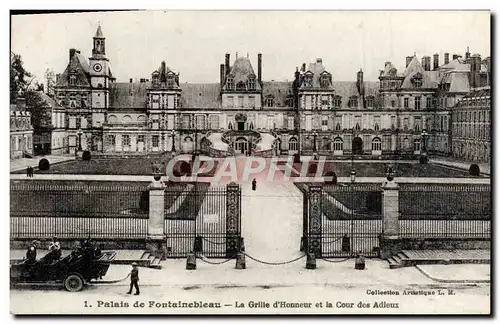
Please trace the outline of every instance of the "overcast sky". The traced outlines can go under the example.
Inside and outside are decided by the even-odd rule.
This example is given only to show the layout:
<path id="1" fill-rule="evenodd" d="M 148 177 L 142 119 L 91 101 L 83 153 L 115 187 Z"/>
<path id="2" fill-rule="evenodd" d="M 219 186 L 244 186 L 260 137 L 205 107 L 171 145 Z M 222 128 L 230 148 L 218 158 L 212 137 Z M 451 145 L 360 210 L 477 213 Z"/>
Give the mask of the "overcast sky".
<path id="1" fill-rule="evenodd" d="M 419 57 L 439 53 L 442 64 L 444 52 L 464 54 L 468 45 L 472 53 L 479 53 L 483 57 L 490 56 L 490 12 L 481 11 L 446 12 L 442 11 L 413 12 L 409 11 L 356 11 L 150 11 L 146 12 L 124 12 L 12 16 L 11 51 L 21 54 L 26 68 L 42 81 L 46 69 L 51 68 L 57 73 L 62 73 L 67 65 L 69 48 L 78 48 L 86 57 L 91 55 L 93 37 L 99 21 L 106 40 L 106 53 L 118 82 L 127 82 L 129 78 L 150 78 L 150 73 L 158 67 L 163 59 L 174 70 L 180 72 L 180 82 L 219 82 L 219 65 L 224 62 L 224 53 L 229 52 L 233 62 L 236 51 L 240 57 L 248 54 L 257 73 L 257 53 L 263 53 L 263 77 L 265 81 L 291 80 L 296 67 L 322 57 L 323 63 L 337 81 L 355 80 L 356 73 L 361 67 L 365 72 L 365 80 L 376 80 L 386 61 L 392 61 L 401 72 L 404 68 L 405 57 L 414 53 Z"/>

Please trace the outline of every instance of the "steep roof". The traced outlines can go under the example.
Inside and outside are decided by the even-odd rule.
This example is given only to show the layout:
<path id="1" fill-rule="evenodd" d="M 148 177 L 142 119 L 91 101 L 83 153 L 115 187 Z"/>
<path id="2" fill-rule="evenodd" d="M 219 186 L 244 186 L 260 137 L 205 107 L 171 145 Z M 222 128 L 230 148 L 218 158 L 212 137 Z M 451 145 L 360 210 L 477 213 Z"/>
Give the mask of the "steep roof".
<path id="1" fill-rule="evenodd" d="M 131 108 L 146 108 L 147 90 L 149 83 L 139 83 L 135 82 L 133 83 L 110 83 L 110 108 L 114 109 Z"/>
<path id="2" fill-rule="evenodd" d="M 102 32 L 101 27 L 99 24 L 98 27 L 96 31 L 96 33 L 94 37 L 95 38 L 104 38 L 104 36 Z"/>
<path id="3" fill-rule="evenodd" d="M 280 107 L 286 107 L 286 99 L 288 95 L 293 95 L 292 88 L 292 82 L 281 82 L 272 81 L 268 82 L 263 82 L 263 89 L 262 98 L 265 100 L 266 97 L 271 96 L 274 98 L 274 102 L 275 106 Z"/>
<path id="4" fill-rule="evenodd" d="M 417 57 L 414 55 L 411 61 L 406 68 L 403 74 L 405 78 L 402 84 L 401 88 L 407 89 L 409 88 L 413 88 L 412 79 L 415 75 L 419 74 L 422 75 L 422 84 L 421 88 L 437 88 L 437 82 L 433 81 L 434 77 L 432 75 L 434 71 L 425 71 Z"/>
<path id="5" fill-rule="evenodd" d="M 359 94 L 356 83 L 355 81 L 334 81 L 332 85 L 336 96 L 340 96 L 342 98 L 341 103 L 341 108 L 349 109 L 348 103 L 351 96 L 355 96 L 359 97 Z M 365 94 L 365 98 L 373 96 L 375 101 L 374 103 L 376 107 L 379 101 L 378 91 L 381 84 L 377 81 L 364 81 Z"/>
<path id="6" fill-rule="evenodd" d="M 65 70 L 60 76 L 56 84 L 57 87 L 62 87 L 69 86 L 69 77 L 70 73 L 74 72 L 76 76 L 76 86 L 90 87 L 89 76 L 89 63 L 87 59 L 82 55 L 80 53 L 76 52 L 71 59 L 67 66 Z"/>
<path id="7" fill-rule="evenodd" d="M 251 63 L 249 59 L 244 57 L 240 57 L 235 60 L 234 64 L 231 68 L 229 74 L 233 76 L 233 83 L 235 87 L 240 82 L 246 83 L 250 75 L 256 76 Z M 261 90 L 260 84 L 256 81 L 255 90 Z M 226 89 L 226 83 L 223 88 Z"/>
<path id="8" fill-rule="evenodd" d="M 309 64 L 307 69 L 304 74 L 305 75 L 309 74 L 307 73 L 311 73 L 313 74 L 312 83 L 312 87 L 315 88 L 319 88 L 320 86 L 320 78 L 323 73 L 327 73 L 331 75 L 326 69 L 323 65 L 322 60 L 317 58 L 316 62 L 310 63 Z M 304 86 L 304 80 L 301 85 L 301 87 Z"/>
<path id="9" fill-rule="evenodd" d="M 42 91 L 38 91 L 38 95 L 39 94 L 41 99 L 49 106 L 52 108 L 60 107 L 62 108 L 61 106 L 57 104 L 57 102 L 50 97 L 45 93 Z"/>
<path id="10" fill-rule="evenodd" d="M 217 109 L 221 108 L 221 104 L 219 99 L 220 89 L 220 83 L 185 83 L 180 85 L 181 91 L 182 89 L 181 96 L 182 107 L 189 109 L 191 108 L 196 109 Z"/>

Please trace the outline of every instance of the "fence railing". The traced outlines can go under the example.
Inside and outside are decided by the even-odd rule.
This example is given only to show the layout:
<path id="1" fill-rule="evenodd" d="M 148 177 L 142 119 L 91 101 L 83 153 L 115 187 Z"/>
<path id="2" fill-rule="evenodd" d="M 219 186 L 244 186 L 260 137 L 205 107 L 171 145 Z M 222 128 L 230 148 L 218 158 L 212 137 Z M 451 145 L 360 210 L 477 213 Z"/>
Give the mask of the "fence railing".
<path id="1" fill-rule="evenodd" d="M 450 238 L 487 238 L 491 236 L 492 201 L 490 185 L 478 184 L 444 184 L 401 184 L 399 192 L 399 204 L 400 236 L 405 237 Z"/>
<path id="2" fill-rule="evenodd" d="M 209 257 L 227 257 L 228 236 L 227 225 L 228 191 L 227 187 L 213 187 L 208 183 L 198 183 L 196 184 L 187 184 L 180 188 L 166 188 L 165 193 L 165 233 L 167 242 L 167 253 L 168 257 L 184 257 L 195 249 L 195 239 L 198 238 L 202 255 Z M 235 217 L 238 226 L 236 235 L 239 237 L 241 233 L 240 210 Z M 239 196 L 240 190 L 238 186 L 237 192 Z"/>
<path id="3" fill-rule="evenodd" d="M 97 238 L 141 238 L 147 236 L 148 198 L 147 184 L 138 183 L 133 185 L 125 184 L 92 184 L 78 183 L 74 184 L 40 183 L 11 183 L 10 215 L 11 219 L 10 224 L 11 238 L 47 238 L 55 235 L 61 238 L 80 238 L 90 236 Z"/>

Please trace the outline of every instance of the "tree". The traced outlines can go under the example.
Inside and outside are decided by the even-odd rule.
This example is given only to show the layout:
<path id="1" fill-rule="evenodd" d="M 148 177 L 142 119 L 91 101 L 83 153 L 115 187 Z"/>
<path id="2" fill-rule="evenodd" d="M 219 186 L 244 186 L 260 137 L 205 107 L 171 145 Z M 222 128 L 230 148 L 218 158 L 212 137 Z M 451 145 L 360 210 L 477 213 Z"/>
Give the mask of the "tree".
<path id="1" fill-rule="evenodd" d="M 34 79 L 31 73 L 25 70 L 21 56 L 12 52 L 11 53 L 11 58 L 10 81 L 10 99 L 11 103 L 15 103 L 17 96 L 24 96 L 26 92 L 29 88 Z"/>

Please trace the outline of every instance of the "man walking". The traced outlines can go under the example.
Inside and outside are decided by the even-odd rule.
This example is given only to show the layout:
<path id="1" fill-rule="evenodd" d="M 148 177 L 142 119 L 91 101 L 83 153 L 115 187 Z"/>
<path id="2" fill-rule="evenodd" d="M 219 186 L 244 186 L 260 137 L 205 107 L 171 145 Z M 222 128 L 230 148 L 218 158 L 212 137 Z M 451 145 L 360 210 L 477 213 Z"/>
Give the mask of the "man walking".
<path id="1" fill-rule="evenodd" d="M 131 294 L 134 286 L 136 291 L 137 292 L 133 295 L 139 295 L 140 293 L 138 284 L 139 278 L 138 272 L 137 263 L 133 262 L 132 265 L 132 269 L 130 273 L 130 280 L 131 280 L 130 284 L 130 288 L 127 294 Z"/>

